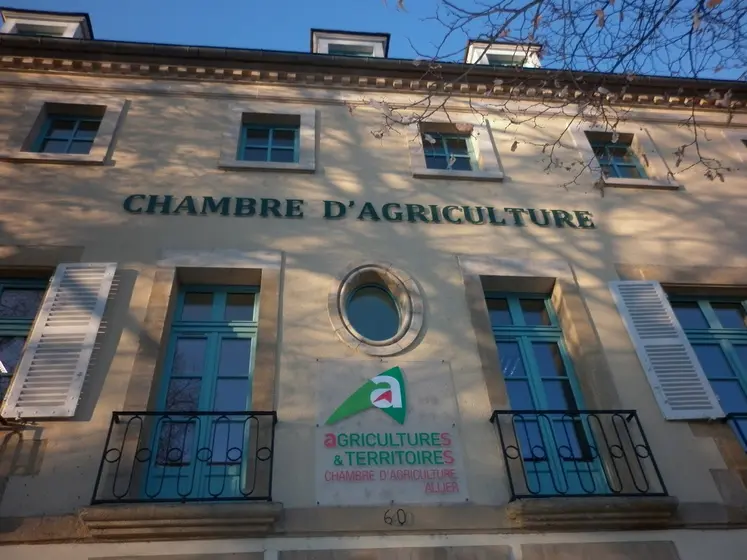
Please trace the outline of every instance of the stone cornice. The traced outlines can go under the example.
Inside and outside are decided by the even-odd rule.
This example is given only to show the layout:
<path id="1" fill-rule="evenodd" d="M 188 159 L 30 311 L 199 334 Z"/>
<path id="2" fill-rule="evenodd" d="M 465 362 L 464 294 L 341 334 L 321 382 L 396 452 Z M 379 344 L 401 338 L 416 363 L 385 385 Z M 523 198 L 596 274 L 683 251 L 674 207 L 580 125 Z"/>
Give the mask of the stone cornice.
<path id="1" fill-rule="evenodd" d="M 418 66 L 412 60 L 360 59 L 302 53 L 285 53 L 247 50 L 49 38 L 20 37 L 5 35 L 0 37 L 0 70 L 6 70 L 212 82 L 297 85 L 306 87 L 337 88 L 381 92 L 390 91 L 425 95 L 434 94 L 461 97 L 502 98 L 559 103 L 588 99 L 588 94 L 581 90 L 567 73 L 542 69 L 488 69 L 457 63 L 440 64 L 438 70 L 428 70 L 426 62 Z M 602 82 L 610 93 L 603 96 L 610 103 L 627 106 L 645 106 L 710 109 L 725 113 L 729 111 L 744 111 L 747 100 L 747 86 L 742 82 L 704 81 L 656 77 L 638 77 L 628 84 L 624 76 L 584 73 L 584 85 L 593 91 Z M 733 90 L 729 108 L 719 106 L 707 95 L 710 89 Z M 626 87 L 623 93 L 614 93 L 615 86 Z M 595 91 L 594 96 L 599 99 L 602 95 Z"/>

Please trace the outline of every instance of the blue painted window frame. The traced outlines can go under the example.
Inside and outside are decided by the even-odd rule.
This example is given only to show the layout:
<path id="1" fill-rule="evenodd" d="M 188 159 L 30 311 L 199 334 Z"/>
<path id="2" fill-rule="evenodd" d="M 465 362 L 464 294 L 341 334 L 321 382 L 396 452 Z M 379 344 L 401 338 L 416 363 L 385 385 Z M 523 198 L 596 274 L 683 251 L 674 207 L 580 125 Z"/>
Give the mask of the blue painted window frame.
<path id="1" fill-rule="evenodd" d="M 0 317 L 0 337 L 23 337 L 28 338 L 36 318 L 36 316 L 32 318 L 6 318 Z M 0 279 L 0 298 L 4 289 L 37 289 L 45 292 L 48 287 L 48 279 Z M 6 378 L 0 384 L 0 403 L 2 401 L 5 391 L 9 385 L 14 373 L 12 370 L 6 373 L 0 372 L 0 377 Z"/>
<path id="2" fill-rule="evenodd" d="M 282 163 L 298 163 L 299 157 L 300 135 L 300 126 L 285 126 L 263 125 L 248 123 L 242 124 L 237 153 L 237 160 L 244 161 L 258 161 Z M 276 132 L 282 132 L 292 131 L 294 134 L 294 143 L 292 147 L 274 145 L 273 139 Z M 250 141 L 247 137 L 247 133 L 251 130 L 267 131 L 267 141 Z M 265 149 L 265 159 L 247 159 L 245 153 L 247 148 L 260 149 Z M 292 151 L 293 156 L 291 161 L 283 160 L 276 160 L 272 159 L 272 154 L 279 151 L 286 152 Z"/>
<path id="3" fill-rule="evenodd" d="M 430 169 L 442 169 L 460 171 L 477 171 L 479 167 L 475 151 L 471 134 L 467 133 L 462 134 L 448 133 L 424 132 L 422 135 L 422 141 L 426 165 Z M 464 142 L 466 146 L 466 153 L 452 151 L 449 146 L 449 141 L 455 141 Z M 449 169 L 448 162 L 452 156 L 457 159 Z M 436 143 L 431 143 L 426 139 L 426 135 L 432 137 Z M 468 169 L 461 168 L 465 161 L 468 165 Z M 443 166 L 433 164 L 443 161 Z"/>
<path id="4" fill-rule="evenodd" d="M 506 301 L 512 325 L 490 324 L 497 348 L 502 343 L 517 344 L 525 375 L 507 379 L 503 373 L 512 411 L 517 409 L 511 401 L 511 383 L 525 381 L 529 389 L 532 406 L 518 409 L 542 411 L 547 410 L 566 410 L 570 412 L 585 409 L 582 392 L 574 371 L 573 365 L 565 345 L 559 321 L 548 295 L 544 294 L 525 294 L 498 292 L 485 292 L 486 304 L 491 300 L 502 300 Z M 572 431 L 575 435 L 579 456 L 574 451 L 570 459 L 537 460 L 521 441 L 522 453 L 528 485 L 535 476 L 535 482 L 540 488 L 545 485 L 544 493 L 548 493 L 548 481 L 542 482 L 540 477 L 542 473 L 553 478 L 555 482 L 551 486 L 558 494 L 573 493 L 579 489 L 571 488 L 569 481 L 577 482 L 583 477 L 596 494 L 608 494 L 607 487 L 598 453 L 592 451 L 595 447 L 593 435 L 584 423 L 572 422 Z M 551 343 L 556 345 L 566 376 L 542 372 L 533 350 L 532 343 Z M 545 382 L 554 382 L 567 380 L 572 394 L 572 401 L 564 408 L 552 406 L 544 385 Z M 522 301 L 542 302 L 542 306 L 550 325 L 528 325 L 525 319 Z M 560 418 L 554 418 L 553 428 L 543 425 L 539 426 L 541 442 L 556 442 L 554 431 L 556 423 L 569 422 Z M 517 435 L 521 434 L 521 423 L 530 421 L 514 418 Z M 567 492 L 561 492 L 557 489 L 567 485 Z M 584 483 L 583 493 L 589 493 Z M 500 364 L 502 374 L 505 366 Z M 545 467 L 537 467 L 544 462 Z M 576 474 L 570 474 L 574 468 Z"/>
<path id="5" fill-rule="evenodd" d="M 597 160 L 603 171 L 608 177 L 619 178 L 647 179 L 647 175 L 645 170 L 636 154 L 628 143 L 618 141 L 613 144 L 610 133 L 610 141 L 590 141 L 590 144 Z M 630 170 L 635 170 L 638 176 L 631 176 Z M 623 154 L 615 153 L 624 150 Z"/>
<path id="6" fill-rule="evenodd" d="M 59 114 L 49 114 L 46 119 L 37 138 L 32 147 L 32 151 L 40 153 L 60 153 L 85 155 L 89 153 L 93 145 L 102 121 L 101 117 L 78 116 Z M 99 126 L 92 138 L 76 138 L 82 122 L 96 122 Z M 66 121 L 74 123 L 72 130 L 59 136 L 50 136 L 52 125 L 56 121 Z M 44 150 L 45 142 L 49 140 L 60 141 L 67 141 L 67 146 L 65 152 L 48 152 Z M 87 152 L 70 152 L 73 142 L 89 145 Z"/>
<path id="7" fill-rule="evenodd" d="M 699 345 L 718 346 L 726 359 L 726 363 L 731 369 L 735 376 L 717 376 L 712 374 L 705 363 L 700 364 L 710 382 L 736 382 L 747 400 L 747 361 L 741 360 L 734 347 L 744 347 L 747 354 L 747 324 L 742 328 L 732 328 L 724 327 L 713 308 L 713 304 L 725 304 L 734 306 L 742 311 L 743 317 L 747 317 L 747 301 L 739 298 L 675 295 L 668 294 L 669 302 L 675 310 L 678 304 L 696 304 L 708 326 L 702 329 L 689 328 L 680 323 L 690 343 L 696 351 Z M 727 415 L 727 422 L 733 430 L 743 448 L 747 451 L 747 418 L 734 418 L 729 416 L 736 414 L 747 415 L 747 405 L 742 409 L 728 410 L 725 402 L 720 398 L 722 408 Z M 718 397 L 718 388 L 711 383 L 711 385 Z"/>
<path id="8" fill-rule="evenodd" d="M 168 417 L 171 426 L 183 424 L 196 426 L 189 440 L 191 449 L 210 448 L 211 434 L 215 431 L 214 422 L 222 421 L 220 416 L 210 421 L 198 421 L 188 413 L 202 411 L 236 413 L 241 411 L 214 410 L 212 404 L 217 390 L 220 343 L 226 339 L 250 339 L 250 358 L 248 376 L 247 412 L 251 411 L 252 388 L 258 328 L 259 306 L 259 286 L 182 285 L 178 293 L 174 316 L 170 329 L 170 335 L 156 407 L 158 411 L 167 411 L 166 403 L 171 380 L 175 378 L 189 379 L 196 377 L 192 375 L 172 375 L 172 368 L 176 352 L 177 341 L 185 339 L 205 339 L 204 371 L 199 375 L 201 380 L 197 411 L 175 410 Z M 153 487 L 158 488 L 158 496 L 164 499 L 180 497 L 180 485 L 191 468 L 192 478 L 191 483 L 199 485 L 195 494 L 190 496 L 209 496 L 210 479 L 217 467 L 221 474 L 226 472 L 235 478 L 242 472 L 247 472 L 247 462 L 251 460 L 248 453 L 244 453 L 241 464 L 209 461 L 202 463 L 191 456 L 189 461 L 164 462 L 159 459 L 160 435 L 159 426 L 153 430 L 151 447 L 153 451 L 148 468 L 148 475 L 143 482 L 143 495 L 153 494 Z M 252 319 L 228 321 L 223 318 L 228 294 L 255 294 Z M 182 320 L 186 296 L 193 293 L 209 293 L 213 295 L 209 320 Z M 243 481 L 236 479 L 231 487 L 220 493 L 223 498 L 233 493 L 237 498 L 241 494 L 239 486 Z M 164 489 L 164 481 L 170 481 L 169 485 Z"/>

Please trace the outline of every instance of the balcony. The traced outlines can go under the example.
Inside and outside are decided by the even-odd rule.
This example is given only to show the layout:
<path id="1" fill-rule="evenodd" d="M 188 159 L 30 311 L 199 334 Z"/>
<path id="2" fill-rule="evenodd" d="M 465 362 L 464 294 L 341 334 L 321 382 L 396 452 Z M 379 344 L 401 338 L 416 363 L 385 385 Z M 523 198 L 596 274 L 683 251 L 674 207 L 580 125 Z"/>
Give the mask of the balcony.
<path id="1" fill-rule="evenodd" d="M 108 504 L 169 502 L 272 501 L 272 472 L 275 426 L 277 419 L 276 412 L 113 412 L 91 504 Z"/>
<path id="2" fill-rule="evenodd" d="M 667 491 L 655 459 L 636 412 L 631 410 L 597 411 L 541 411 L 529 410 L 509 411 L 495 410 L 490 419 L 497 428 L 511 493 L 511 501 L 528 498 L 612 498 L 667 497 Z"/>

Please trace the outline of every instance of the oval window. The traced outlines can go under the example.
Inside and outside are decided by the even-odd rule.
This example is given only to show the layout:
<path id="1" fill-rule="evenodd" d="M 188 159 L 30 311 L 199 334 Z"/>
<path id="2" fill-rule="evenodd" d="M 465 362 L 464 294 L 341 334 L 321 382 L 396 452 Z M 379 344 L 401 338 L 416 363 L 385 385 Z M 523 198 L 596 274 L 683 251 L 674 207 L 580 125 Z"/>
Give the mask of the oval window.
<path id="1" fill-rule="evenodd" d="M 379 285 L 364 285 L 356 289 L 352 294 L 348 302 L 346 312 L 349 323 L 360 335 L 372 341 L 385 341 L 395 336 L 399 330 L 400 316 L 398 306 L 388 289 Z"/>

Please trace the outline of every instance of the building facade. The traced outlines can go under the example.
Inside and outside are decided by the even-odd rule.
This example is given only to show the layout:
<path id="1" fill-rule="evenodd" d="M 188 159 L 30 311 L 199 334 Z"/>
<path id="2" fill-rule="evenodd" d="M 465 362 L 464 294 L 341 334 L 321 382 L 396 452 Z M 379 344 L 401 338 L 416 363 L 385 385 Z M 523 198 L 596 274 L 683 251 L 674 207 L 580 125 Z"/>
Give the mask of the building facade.
<path id="1" fill-rule="evenodd" d="M 747 131 L 744 84 L 646 77 L 609 102 L 627 115 L 612 133 L 571 104 L 574 87 L 540 69 L 536 47 L 469 46 L 465 64 L 445 64 L 437 81 L 412 62 L 387 58 L 389 36 L 315 30 L 310 54 L 112 42 L 94 39 L 87 15 L 5 11 L 0 44 L 0 200 L 0 387 L 4 394 L 0 440 L 0 548 L 3 559 L 190 559 L 432 558 L 693 560 L 709 556 L 735 560 L 747 557 L 747 309 L 747 203 L 743 194 Z M 679 151 L 693 136 L 681 123 L 697 114 L 700 156 L 717 160 L 731 171 L 712 181 L 694 163 L 694 150 Z M 392 122 L 391 113 L 430 93 L 444 105 L 422 122 Z M 514 113 L 533 117 L 535 125 L 512 126 L 504 112 L 489 109 L 511 95 Z M 555 83 L 518 90 L 498 85 L 518 71 L 527 79 Z M 561 138 L 555 154 L 567 164 L 548 169 L 543 145 Z M 560 105 L 554 112 L 536 108 L 548 95 Z M 714 103 L 712 90 L 732 91 L 727 103 Z M 563 111 L 582 112 L 570 128 Z M 604 76 L 607 90 L 625 77 Z"/>

